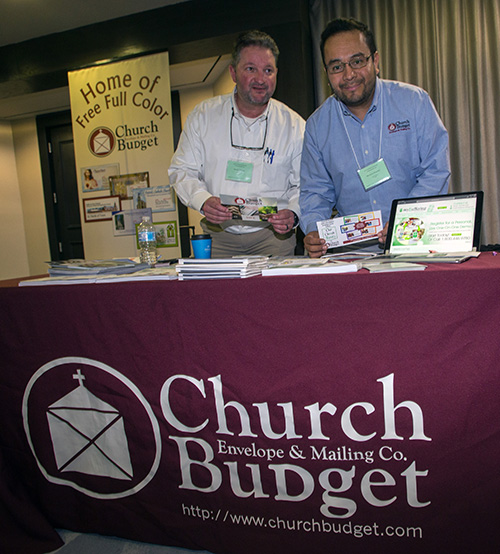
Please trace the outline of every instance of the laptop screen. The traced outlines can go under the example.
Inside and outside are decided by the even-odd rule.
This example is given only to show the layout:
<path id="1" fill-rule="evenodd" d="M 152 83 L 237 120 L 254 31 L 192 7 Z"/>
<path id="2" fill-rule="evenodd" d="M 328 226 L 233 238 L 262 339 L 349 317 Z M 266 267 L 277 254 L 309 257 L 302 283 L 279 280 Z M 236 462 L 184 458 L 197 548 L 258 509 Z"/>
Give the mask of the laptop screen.
<path id="1" fill-rule="evenodd" d="M 393 201 L 389 223 L 385 253 L 394 254 L 441 252 L 470 252 L 479 249 L 480 233 L 483 197 L 483 191 L 470 192 L 426 197 L 399 199 Z"/>

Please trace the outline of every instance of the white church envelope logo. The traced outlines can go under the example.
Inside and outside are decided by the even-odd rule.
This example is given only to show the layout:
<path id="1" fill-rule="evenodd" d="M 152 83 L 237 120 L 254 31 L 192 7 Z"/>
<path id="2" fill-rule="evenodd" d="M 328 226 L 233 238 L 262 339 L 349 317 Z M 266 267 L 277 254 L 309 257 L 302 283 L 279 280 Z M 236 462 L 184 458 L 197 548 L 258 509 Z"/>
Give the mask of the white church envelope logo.
<path id="1" fill-rule="evenodd" d="M 114 149 L 116 141 L 114 134 L 111 130 L 105 127 L 97 128 L 89 135 L 88 144 L 89 149 L 95 156 L 102 157 L 109 155 Z"/>
<path id="2" fill-rule="evenodd" d="M 99 361 L 81 357 L 65 357 L 52 360 L 36 370 L 25 388 L 22 409 L 24 429 L 31 451 L 42 474 L 51 483 L 70 487 L 90 497 L 102 499 L 113 499 L 122 498 L 135 494 L 152 481 L 158 470 L 161 458 L 162 444 L 158 421 L 150 404 L 136 385 L 122 373 Z"/>
<path id="3" fill-rule="evenodd" d="M 85 377 L 79 368 L 73 377 L 80 381 L 80 386 L 50 406 L 47 415 L 57 467 L 61 471 L 75 471 L 92 475 L 98 475 L 118 479 L 132 479 L 133 473 L 123 419 L 117 410 L 91 393 L 83 384 Z"/>
<path id="4" fill-rule="evenodd" d="M 94 137 L 94 151 L 97 153 L 104 154 L 109 152 L 110 148 L 110 140 L 108 136 L 102 133 L 102 130 L 98 135 Z"/>

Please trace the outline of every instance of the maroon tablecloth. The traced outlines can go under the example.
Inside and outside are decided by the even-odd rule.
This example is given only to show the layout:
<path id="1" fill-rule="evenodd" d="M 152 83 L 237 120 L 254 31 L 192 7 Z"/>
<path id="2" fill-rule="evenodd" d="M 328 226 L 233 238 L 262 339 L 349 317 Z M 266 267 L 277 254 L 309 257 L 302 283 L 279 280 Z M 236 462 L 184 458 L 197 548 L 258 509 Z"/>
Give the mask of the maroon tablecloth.
<path id="1" fill-rule="evenodd" d="M 46 543 L 29 541 L 29 536 L 51 536 L 44 525 L 125 537 L 129 539 L 203 549 L 223 554 L 358 552 L 499 552 L 500 509 L 500 257 L 486 253 L 459 266 L 436 265 L 422 272 L 281 277 L 191 282 L 153 282 L 35 287 L 0 287 L 1 348 L 0 397 L 0 453 L 11 474 L 1 474 L 0 497 L 17 522 L 19 510 L 9 499 L 14 485 L 23 490 L 22 498 L 37 517 L 27 516 L 14 539 L 20 544 L 26 539 L 24 553 L 47 551 Z M 0 551 L 9 551 L 10 541 Z"/>

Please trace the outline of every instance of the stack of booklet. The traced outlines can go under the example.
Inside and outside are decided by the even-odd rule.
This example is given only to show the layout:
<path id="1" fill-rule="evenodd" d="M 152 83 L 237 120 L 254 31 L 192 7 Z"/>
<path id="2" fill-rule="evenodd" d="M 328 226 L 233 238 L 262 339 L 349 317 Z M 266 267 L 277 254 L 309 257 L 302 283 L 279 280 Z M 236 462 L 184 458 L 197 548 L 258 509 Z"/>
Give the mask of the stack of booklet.
<path id="1" fill-rule="evenodd" d="M 341 261 L 326 257 L 322 258 L 296 258 L 275 259 L 277 260 L 270 259 L 268 268 L 262 271 L 262 276 L 295 275 L 316 275 L 355 272 L 362 268 L 362 261 L 353 260 L 351 261 Z"/>
<path id="2" fill-rule="evenodd" d="M 19 282 L 19 286 L 65 285 L 78 284 L 130 282 L 151 281 L 177 280 L 177 274 L 174 266 L 162 266 L 158 267 L 141 269 L 132 273 L 106 273 L 85 275 L 63 275 L 24 280 Z"/>
<path id="3" fill-rule="evenodd" d="M 137 263 L 130 259 L 127 258 L 123 259 L 95 260 L 76 259 L 72 260 L 55 261 L 47 262 L 49 266 L 48 272 L 50 276 L 93 276 L 108 273 L 118 274 L 131 273 L 148 267 L 147 264 L 143 264 Z"/>
<path id="4" fill-rule="evenodd" d="M 237 256 L 230 258 L 198 259 L 187 258 L 185 259 L 179 259 L 179 263 L 176 266 L 179 280 L 212 279 L 235 278 L 245 278 L 260 275 L 267 266 L 269 258 L 266 256 L 252 256 L 244 257 Z"/>
<path id="5" fill-rule="evenodd" d="M 49 262 L 49 277 L 45 277 L 20 281 L 19 286 L 29 286 L 96 283 L 108 283 L 130 281 L 177 280 L 177 274 L 173 266 L 158 264 L 157 267 L 151 268 L 146 264 L 138 263 L 128 259 L 114 259 L 112 260 L 94 260 L 90 261 L 80 260 L 69 260 L 57 262 Z"/>

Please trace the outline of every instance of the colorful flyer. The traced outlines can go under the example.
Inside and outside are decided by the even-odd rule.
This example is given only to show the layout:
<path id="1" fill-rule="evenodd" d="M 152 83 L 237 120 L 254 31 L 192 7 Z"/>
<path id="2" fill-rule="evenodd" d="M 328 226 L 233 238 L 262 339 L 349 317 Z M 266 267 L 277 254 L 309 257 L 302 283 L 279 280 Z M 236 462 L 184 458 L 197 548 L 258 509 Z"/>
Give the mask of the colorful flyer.
<path id="1" fill-rule="evenodd" d="M 317 222 L 317 226 L 320 238 L 325 240 L 328 248 L 332 248 L 376 238 L 378 233 L 383 229 L 381 211 L 377 211 L 369 212 L 340 217 Z"/>
<path id="2" fill-rule="evenodd" d="M 272 214 L 277 213 L 278 209 L 277 204 L 277 198 L 266 198 L 262 197 L 248 198 L 221 194 L 220 197 L 221 203 L 229 209 L 232 213 L 232 218 L 250 221 L 258 221 L 267 220 L 268 216 Z"/>

